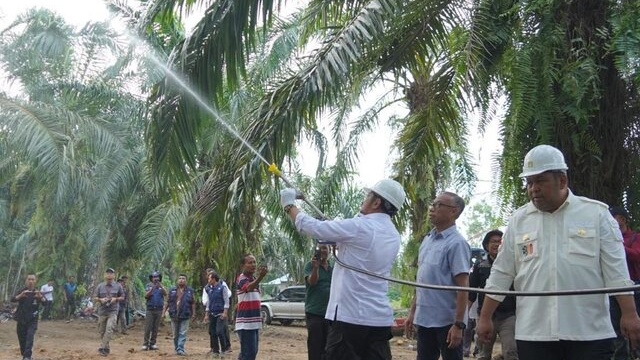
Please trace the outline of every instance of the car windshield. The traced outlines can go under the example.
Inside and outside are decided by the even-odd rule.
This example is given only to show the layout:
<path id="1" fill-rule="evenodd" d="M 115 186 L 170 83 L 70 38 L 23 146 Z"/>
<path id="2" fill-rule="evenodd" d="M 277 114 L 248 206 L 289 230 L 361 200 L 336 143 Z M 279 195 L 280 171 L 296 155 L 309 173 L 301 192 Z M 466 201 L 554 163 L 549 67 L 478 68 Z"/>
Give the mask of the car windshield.
<path id="1" fill-rule="evenodd" d="M 278 297 L 278 299 L 282 300 L 293 301 L 304 301 L 306 293 L 305 292 L 305 288 L 290 288 L 282 291 Z"/>

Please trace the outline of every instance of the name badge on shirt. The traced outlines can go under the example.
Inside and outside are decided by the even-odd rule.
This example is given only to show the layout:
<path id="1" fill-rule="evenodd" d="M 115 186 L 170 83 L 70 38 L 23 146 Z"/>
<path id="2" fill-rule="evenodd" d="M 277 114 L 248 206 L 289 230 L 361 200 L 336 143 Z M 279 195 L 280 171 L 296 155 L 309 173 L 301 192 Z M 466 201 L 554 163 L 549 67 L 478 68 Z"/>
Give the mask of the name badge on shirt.
<path id="1" fill-rule="evenodd" d="M 530 238 L 529 234 L 524 234 L 520 242 L 518 242 L 519 249 L 521 261 L 527 261 L 537 256 L 537 240 Z"/>

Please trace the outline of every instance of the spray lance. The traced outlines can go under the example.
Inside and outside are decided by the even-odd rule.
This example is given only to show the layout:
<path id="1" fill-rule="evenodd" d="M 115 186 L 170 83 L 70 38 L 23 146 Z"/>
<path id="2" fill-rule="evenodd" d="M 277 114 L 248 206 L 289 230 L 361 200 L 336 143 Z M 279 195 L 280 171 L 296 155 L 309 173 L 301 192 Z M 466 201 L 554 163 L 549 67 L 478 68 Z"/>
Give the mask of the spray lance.
<path id="1" fill-rule="evenodd" d="M 268 164 L 267 170 L 277 177 L 281 179 L 287 186 L 291 188 L 295 188 L 288 179 L 283 176 L 281 172 L 274 163 Z M 305 198 L 301 192 L 296 190 L 297 194 L 296 198 L 304 201 L 308 205 L 323 219 L 328 219 L 326 215 L 310 201 Z"/>

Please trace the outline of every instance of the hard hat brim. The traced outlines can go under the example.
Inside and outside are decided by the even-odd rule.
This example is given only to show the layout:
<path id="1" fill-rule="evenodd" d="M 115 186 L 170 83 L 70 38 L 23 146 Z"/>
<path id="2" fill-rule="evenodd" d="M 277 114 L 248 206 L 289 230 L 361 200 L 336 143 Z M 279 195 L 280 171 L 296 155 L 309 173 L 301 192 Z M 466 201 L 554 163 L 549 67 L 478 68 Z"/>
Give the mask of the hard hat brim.
<path id="1" fill-rule="evenodd" d="M 568 167 L 564 166 L 566 167 L 557 168 L 543 169 L 534 170 L 520 173 L 518 177 L 523 178 L 535 175 L 541 174 L 545 172 L 552 171 L 567 171 Z"/>
<path id="2" fill-rule="evenodd" d="M 520 179 L 521 178 L 525 178 L 531 176 L 540 174 L 549 170 L 536 170 L 538 171 L 533 171 L 523 172 L 519 174 Z"/>

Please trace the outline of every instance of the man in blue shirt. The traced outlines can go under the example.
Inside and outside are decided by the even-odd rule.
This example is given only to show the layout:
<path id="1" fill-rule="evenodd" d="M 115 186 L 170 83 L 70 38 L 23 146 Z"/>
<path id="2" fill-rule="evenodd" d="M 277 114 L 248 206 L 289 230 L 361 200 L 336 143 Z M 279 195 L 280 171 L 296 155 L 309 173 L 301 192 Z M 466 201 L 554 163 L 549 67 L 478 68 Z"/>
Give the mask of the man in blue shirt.
<path id="1" fill-rule="evenodd" d="M 65 295 L 63 299 L 66 305 L 67 324 L 71 321 L 76 309 L 76 303 L 75 305 L 76 299 L 75 294 L 77 289 L 77 285 L 76 285 L 74 276 L 68 276 L 68 282 L 63 285 L 63 288 Z"/>
<path id="2" fill-rule="evenodd" d="M 429 219 L 434 228 L 423 241 L 419 251 L 417 281 L 426 284 L 468 287 L 471 251 L 467 242 L 457 230 L 455 222 L 465 208 L 464 200 L 455 193 L 445 192 L 436 197 L 430 206 Z M 438 360 L 441 354 L 443 360 L 463 360 L 462 337 L 466 324 L 464 323 L 467 305 L 467 292 L 459 291 L 445 291 L 417 288 L 405 327 L 407 334 L 412 334 L 414 324 L 417 328 L 417 360 Z"/>

